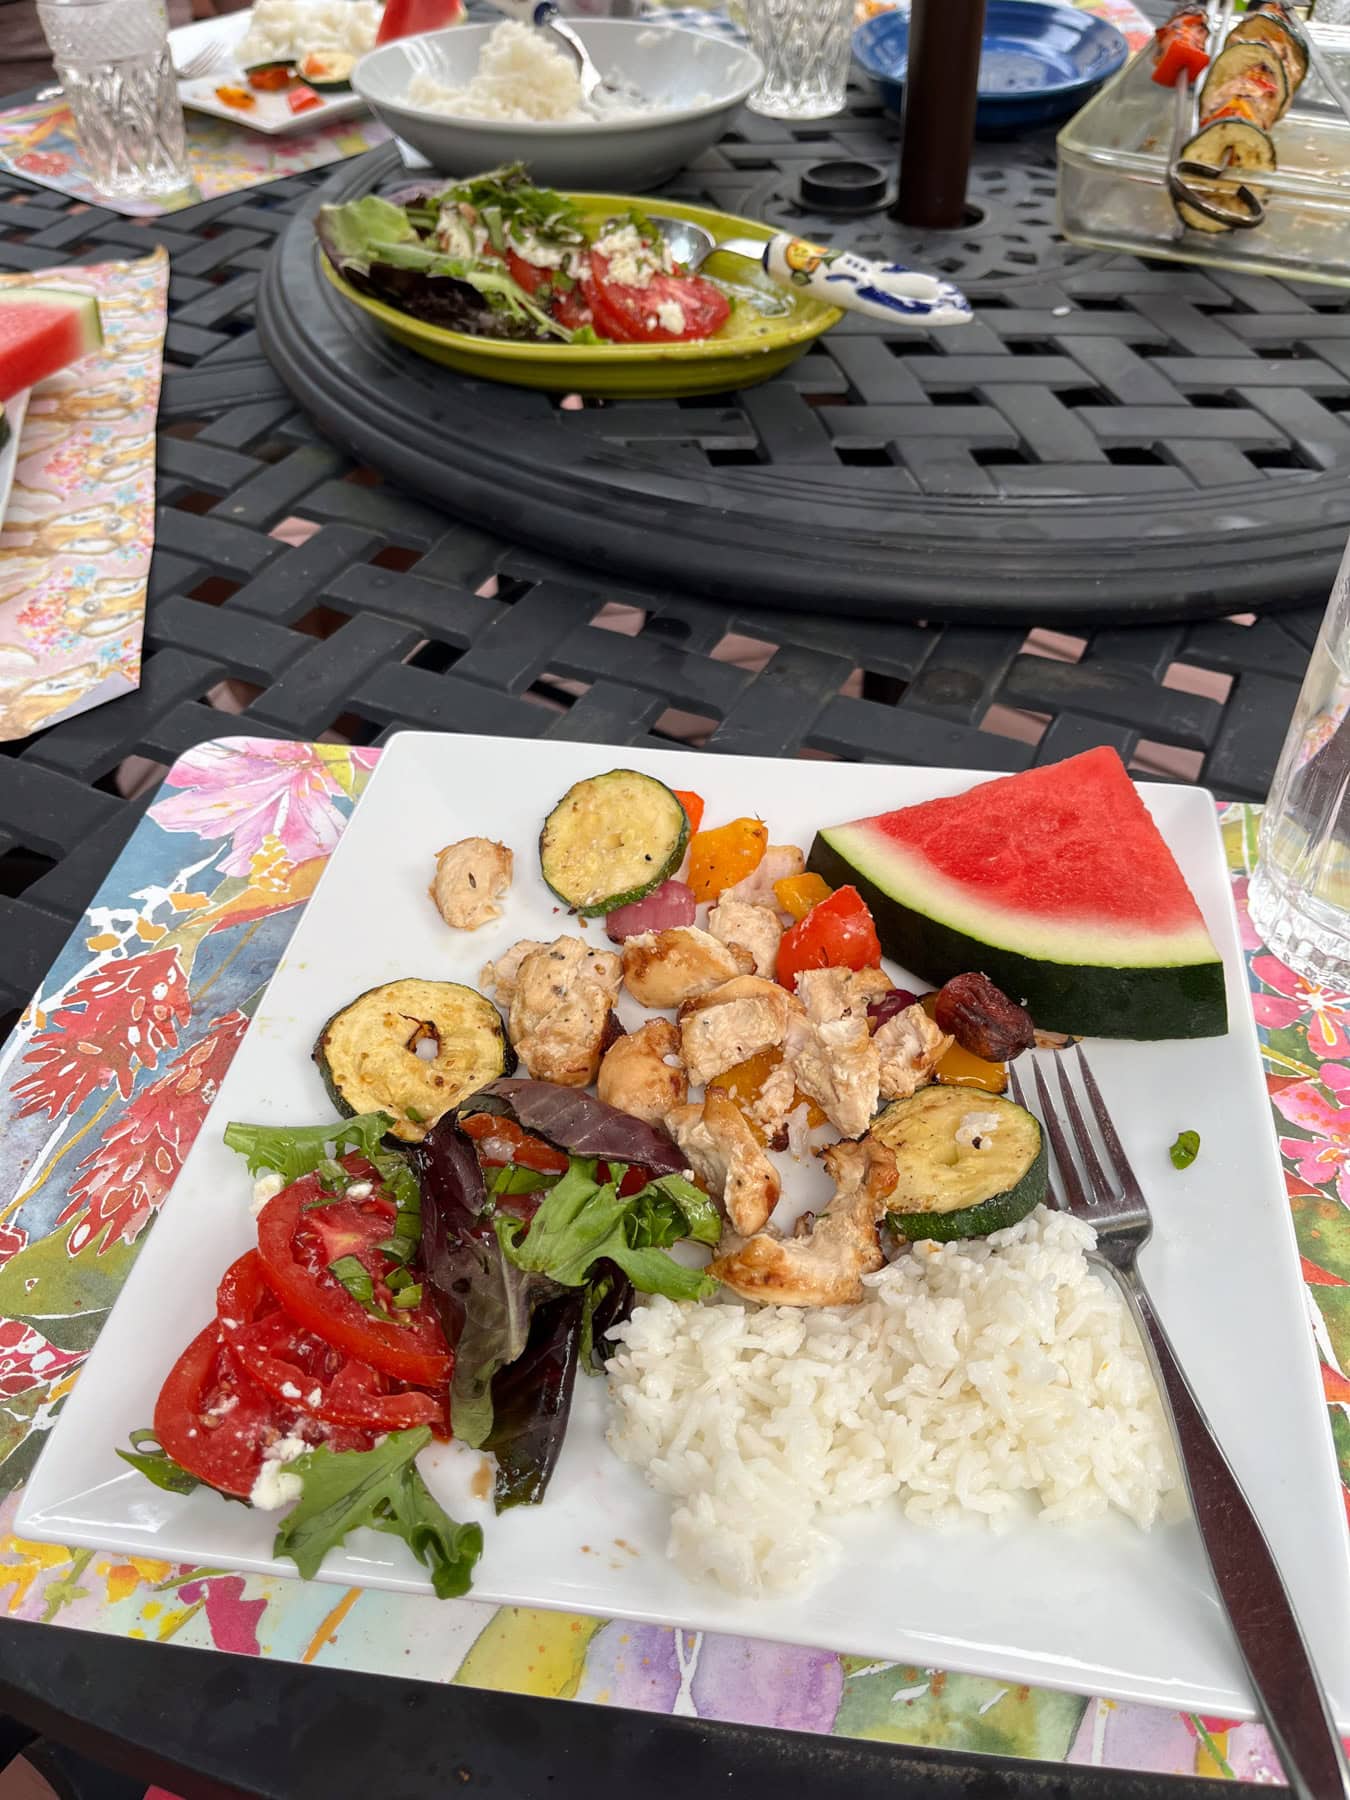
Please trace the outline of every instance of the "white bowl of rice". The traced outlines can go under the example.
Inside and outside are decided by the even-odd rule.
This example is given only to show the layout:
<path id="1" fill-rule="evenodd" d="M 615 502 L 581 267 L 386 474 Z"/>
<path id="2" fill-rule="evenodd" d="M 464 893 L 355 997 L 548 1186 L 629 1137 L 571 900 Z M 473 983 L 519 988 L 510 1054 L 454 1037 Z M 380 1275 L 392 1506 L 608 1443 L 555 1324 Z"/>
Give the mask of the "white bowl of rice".
<path id="1" fill-rule="evenodd" d="M 742 102 L 763 77 L 762 63 L 750 50 L 729 40 L 650 21 L 570 19 L 606 81 L 621 90 L 622 98 L 583 102 L 574 57 L 552 33 L 513 22 L 460 26 L 383 45 L 360 59 L 351 84 L 380 119 L 443 174 L 473 175 L 503 163 L 523 160 L 538 183 L 565 188 L 646 191 L 677 172 L 719 139 Z"/>

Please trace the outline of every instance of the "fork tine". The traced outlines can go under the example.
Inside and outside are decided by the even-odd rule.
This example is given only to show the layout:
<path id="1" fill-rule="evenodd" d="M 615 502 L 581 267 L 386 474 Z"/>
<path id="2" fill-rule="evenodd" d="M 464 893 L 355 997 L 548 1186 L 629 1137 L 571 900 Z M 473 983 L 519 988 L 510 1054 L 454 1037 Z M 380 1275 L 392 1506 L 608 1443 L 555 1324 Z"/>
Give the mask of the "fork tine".
<path id="1" fill-rule="evenodd" d="M 1074 1045 L 1085 1088 L 1102 1138 L 1126 1198 L 1137 1204 L 1146 1203 L 1115 1127 L 1080 1043 Z"/>
<path id="2" fill-rule="evenodd" d="M 1041 1105 L 1041 1120 L 1050 1137 L 1067 1199 L 1068 1210 L 1085 1214 L 1089 1209 L 1089 1205 L 1060 1120 L 1053 1103 L 1039 1063 L 1033 1062 L 1032 1068 Z"/>
<path id="3" fill-rule="evenodd" d="M 1008 1068 L 1009 1085 L 1014 1101 L 1026 1110 L 1030 1110 L 1024 1088 L 1015 1067 L 1010 1064 Z M 1059 1210 L 1067 1210 L 1065 1203 L 1055 1182 L 1051 1181 L 1047 1185 L 1047 1193 L 1050 1204 Z"/>
<path id="4" fill-rule="evenodd" d="M 1112 1197 L 1110 1184 L 1098 1157 L 1060 1053 L 1056 1052 L 1054 1058 L 1060 1092 L 1092 1194 L 1092 1205 L 1107 1203 Z"/>

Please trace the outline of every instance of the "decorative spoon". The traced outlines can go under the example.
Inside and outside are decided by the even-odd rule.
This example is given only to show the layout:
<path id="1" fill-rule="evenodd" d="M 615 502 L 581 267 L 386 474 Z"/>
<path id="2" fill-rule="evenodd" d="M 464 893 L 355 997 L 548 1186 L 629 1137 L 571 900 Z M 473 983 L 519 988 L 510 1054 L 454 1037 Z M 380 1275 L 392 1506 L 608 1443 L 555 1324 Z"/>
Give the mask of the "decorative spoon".
<path id="1" fill-rule="evenodd" d="M 967 323 L 973 315 L 969 301 L 952 283 L 893 262 L 874 262 L 848 251 L 824 247 L 780 232 L 766 242 L 747 238 L 717 239 L 703 226 L 672 216 L 650 213 L 645 215 L 666 239 L 675 261 L 696 272 L 713 252 L 729 253 L 758 263 L 777 285 L 792 293 L 806 293 L 826 304 L 887 321 L 929 328 Z"/>

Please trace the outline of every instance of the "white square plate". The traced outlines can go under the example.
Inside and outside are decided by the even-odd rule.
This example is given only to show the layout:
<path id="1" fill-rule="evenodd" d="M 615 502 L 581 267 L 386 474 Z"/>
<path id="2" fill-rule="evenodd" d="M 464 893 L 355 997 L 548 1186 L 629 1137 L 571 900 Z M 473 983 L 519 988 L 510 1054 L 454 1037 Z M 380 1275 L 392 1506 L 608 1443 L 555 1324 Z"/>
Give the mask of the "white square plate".
<path id="1" fill-rule="evenodd" d="M 31 1538 L 279 1576 L 295 1572 L 269 1553 L 277 1520 L 200 1491 L 184 1498 L 156 1490 L 114 1455 L 133 1428 L 146 1425 L 170 1362 L 211 1313 L 218 1276 L 253 1240 L 248 1174 L 220 1140 L 229 1119 L 308 1124 L 332 1115 L 308 1049 L 334 1008 L 371 985 L 406 974 L 476 982 L 482 962 L 520 936 L 551 937 L 569 925 L 540 880 L 533 848 L 544 813 L 573 780 L 624 763 L 705 795 L 711 821 L 759 813 L 777 840 L 809 845 L 816 827 L 963 789 L 983 778 L 966 772 L 756 759 L 463 736 L 404 734 L 390 744 L 295 933 L 188 1160 L 29 1482 L 14 1529 Z M 545 1503 L 496 1518 L 468 1493 L 479 1456 L 453 1445 L 424 1457 L 427 1479 L 453 1514 L 483 1520 L 486 1538 L 474 1598 L 744 1634 L 1230 1716 L 1252 1716 L 1252 1702 L 1192 1525 L 1142 1532 L 1123 1520 L 1072 1529 L 1028 1524 L 1001 1538 L 974 1527 L 934 1536 L 890 1509 L 846 1519 L 836 1571 L 804 1596 L 751 1603 L 684 1580 L 664 1556 L 669 1507 L 606 1448 L 603 1385 L 580 1378 L 565 1447 Z M 1142 793 L 1187 876 L 1225 959 L 1232 1026 L 1226 1038 L 1155 1044 L 1095 1042 L 1091 1061 L 1155 1211 L 1156 1233 L 1142 1260 L 1158 1309 L 1273 1542 L 1342 1724 L 1350 1727 L 1350 1551 L 1213 803 L 1201 790 L 1146 785 Z M 504 919 L 469 936 L 447 931 L 426 895 L 435 850 L 464 834 L 490 834 L 515 848 L 517 872 Z M 362 1530 L 321 1571 L 328 1581 L 427 1592 L 423 1573 L 399 1541 Z M 1172 1170 L 1166 1148 L 1181 1128 L 1198 1130 L 1203 1150 L 1189 1171 Z M 787 1199 L 807 1203 L 823 1173 L 788 1164 Z"/>
<path id="2" fill-rule="evenodd" d="M 229 106 L 217 98 L 215 90 L 222 85 L 247 85 L 247 79 L 232 55 L 221 60 L 207 75 L 178 83 L 181 105 L 266 135 L 281 136 L 315 129 L 323 124 L 351 117 L 365 111 L 365 101 L 349 89 L 321 95 L 321 104 L 296 115 L 288 109 L 286 93 L 254 92 L 255 107 L 245 110 Z M 252 17 L 251 10 L 198 21 L 174 29 L 168 34 L 174 63 L 180 67 L 209 43 L 222 42 L 232 50 L 246 36 Z"/>

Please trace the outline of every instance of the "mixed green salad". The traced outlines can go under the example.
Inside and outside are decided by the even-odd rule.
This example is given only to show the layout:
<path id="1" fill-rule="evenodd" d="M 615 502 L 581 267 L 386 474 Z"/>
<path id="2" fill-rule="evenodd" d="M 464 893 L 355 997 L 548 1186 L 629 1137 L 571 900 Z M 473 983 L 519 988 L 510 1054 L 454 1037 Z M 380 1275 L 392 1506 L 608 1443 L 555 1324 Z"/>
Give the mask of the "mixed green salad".
<path id="1" fill-rule="evenodd" d="M 727 323 L 733 303 L 722 285 L 678 265 L 662 232 L 637 207 L 598 223 L 567 196 L 532 184 L 523 165 L 516 164 L 447 186 L 406 190 L 387 198 L 376 195 L 321 209 L 315 224 L 320 243 L 334 269 L 353 287 L 422 321 L 479 336 L 560 343 L 654 343 L 710 339 Z"/>

